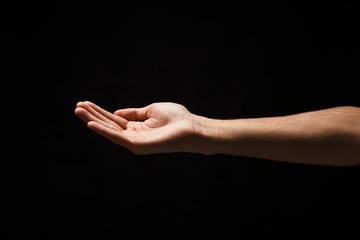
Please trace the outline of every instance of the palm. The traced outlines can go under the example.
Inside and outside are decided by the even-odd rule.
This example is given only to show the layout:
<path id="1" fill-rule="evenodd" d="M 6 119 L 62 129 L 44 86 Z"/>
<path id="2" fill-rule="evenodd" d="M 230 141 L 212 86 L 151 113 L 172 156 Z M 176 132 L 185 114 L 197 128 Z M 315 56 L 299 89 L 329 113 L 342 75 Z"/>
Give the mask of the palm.
<path id="1" fill-rule="evenodd" d="M 112 114 L 90 102 L 78 103 L 78 108 L 74 111 L 81 119 L 88 123 L 89 128 L 109 139 L 115 143 L 128 148 L 136 154 L 182 151 L 186 151 L 191 136 L 194 132 L 193 115 L 186 108 L 181 105 L 172 103 L 158 103 L 152 104 L 146 107 L 137 109 L 133 108 L 119 110 Z"/>

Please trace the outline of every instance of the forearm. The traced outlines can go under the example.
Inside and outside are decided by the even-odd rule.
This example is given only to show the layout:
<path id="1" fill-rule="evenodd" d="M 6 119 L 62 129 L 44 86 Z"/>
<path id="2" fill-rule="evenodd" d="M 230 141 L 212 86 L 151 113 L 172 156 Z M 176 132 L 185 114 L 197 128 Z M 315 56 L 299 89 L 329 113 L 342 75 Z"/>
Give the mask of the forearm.
<path id="1" fill-rule="evenodd" d="M 200 117 L 196 118 L 196 128 L 198 139 L 199 139 L 196 151 L 205 154 L 226 154 L 297 163 L 327 165 L 356 165 L 360 164 L 360 113 L 359 109 L 351 107 L 342 107 L 287 116 L 266 118 L 229 120 L 217 120 Z"/>

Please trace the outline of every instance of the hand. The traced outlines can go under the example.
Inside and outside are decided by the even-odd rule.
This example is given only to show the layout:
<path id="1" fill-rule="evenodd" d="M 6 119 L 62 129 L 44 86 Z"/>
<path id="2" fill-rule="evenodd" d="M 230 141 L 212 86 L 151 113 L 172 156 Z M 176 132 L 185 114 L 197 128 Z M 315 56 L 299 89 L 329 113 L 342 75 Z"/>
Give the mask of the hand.
<path id="1" fill-rule="evenodd" d="M 162 153 L 169 152 L 192 152 L 195 144 L 195 115 L 191 114 L 184 106 L 173 103 L 155 103 L 142 108 L 131 108 L 118 110 L 113 114 L 90 102 L 86 101 L 84 102 L 79 102 L 75 110 L 75 114 L 85 122 L 90 129 L 112 141 L 114 143 L 127 148 L 136 154 Z"/>

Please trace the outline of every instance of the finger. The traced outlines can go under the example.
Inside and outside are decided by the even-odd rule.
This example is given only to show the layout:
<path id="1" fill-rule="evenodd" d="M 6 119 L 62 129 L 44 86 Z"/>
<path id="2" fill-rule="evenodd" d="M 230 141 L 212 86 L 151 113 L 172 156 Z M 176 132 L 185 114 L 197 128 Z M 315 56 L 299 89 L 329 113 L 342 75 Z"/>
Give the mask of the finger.
<path id="1" fill-rule="evenodd" d="M 126 139 L 120 132 L 94 121 L 89 121 L 87 124 L 88 127 L 92 130 L 108 139 L 114 143 L 118 144 L 122 146 L 126 147 Z"/>
<path id="2" fill-rule="evenodd" d="M 90 107 L 92 111 L 97 116 L 107 122 L 112 121 L 119 125 L 121 128 L 126 129 L 126 128 L 128 121 L 125 119 L 119 116 L 117 116 L 107 111 L 93 103 L 88 101 L 85 101 L 85 104 Z"/>
<path id="3" fill-rule="evenodd" d="M 123 129 L 119 126 L 115 124 L 110 124 L 97 118 L 93 115 L 91 114 L 85 109 L 81 107 L 77 107 L 75 110 L 75 114 L 86 123 L 93 121 L 98 122 L 98 123 L 113 129 L 117 131 L 121 130 Z"/>
<path id="4" fill-rule="evenodd" d="M 80 102 L 76 105 L 79 107 L 81 107 L 85 109 L 90 113 L 99 119 L 103 120 L 104 121 L 109 123 L 113 123 L 114 122 L 107 117 L 97 111 L 93 108 L 86 102 Z"/>
<path id="5" fill-rule="evenodd" d="M 90 121 L 91 119 L 89 115 L 88 117 L 87 111 L 84 109 L 80 107 L 77 107 L 75 110 L 75 114 L 82 120 L 86 123 Z"/>
<path id="6" fill-rule="evenodd" d="M 148 105 L 147 107 L 139 108 L 130 108 L 117 110 L 114 114 L 123 118 L 124 118 L 129 121 L 143 121 L 147 119 L 148 119 Z"/>

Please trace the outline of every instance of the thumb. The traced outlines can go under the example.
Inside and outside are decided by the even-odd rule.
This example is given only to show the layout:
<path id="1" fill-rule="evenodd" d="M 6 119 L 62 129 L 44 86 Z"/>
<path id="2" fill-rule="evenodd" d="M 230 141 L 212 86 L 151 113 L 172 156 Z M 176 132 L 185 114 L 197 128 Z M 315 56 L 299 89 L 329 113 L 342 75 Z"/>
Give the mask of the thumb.
<path id="1" fill-rule="evenodd" d="M 141 108 L 133 108 L 121 109 L 114 112 L 114 114 L 123 118 L 124 118 L 129 121 L 146 121 L 144 120 L 148 119 L 148 107 L 145 107 Z"/>

